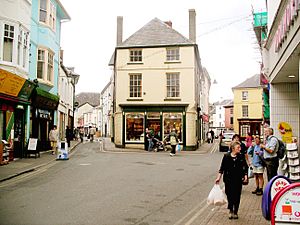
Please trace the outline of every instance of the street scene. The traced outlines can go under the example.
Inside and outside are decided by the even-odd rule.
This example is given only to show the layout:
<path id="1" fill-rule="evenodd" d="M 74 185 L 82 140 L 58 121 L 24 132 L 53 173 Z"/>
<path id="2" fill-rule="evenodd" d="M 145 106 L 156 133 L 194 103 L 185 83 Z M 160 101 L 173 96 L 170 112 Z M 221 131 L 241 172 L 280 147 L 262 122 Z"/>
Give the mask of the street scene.
<path id="1" fill-rule="evenodd" d="M 0 225 L 82 225 L 89 224 L 112 225 L 193 225 L 245 224 L 252 225 L 300 224 L 300 153 L 299 149 L 300 127 L 299 101 L 300 29 L 300 0 L 231 0 L 223 1 L 137 0 L 83 1 L 61 0 L 0 0 Z"/>
<path id="2" fill-rule="evenodd" d="M 207 206 L 206 201 L 208 194 L 214 183 L 222 155 L 215 148 L 214 144 L 207 144 L 197 151 L 180 153 L 175 157 L 170 157 L 164 152 L 156 152 L 150 153 L 146 152 L 126 151 L 120 152 L 113 148 L 109 149 L 110 144 L 106 139 L 108 148 L 103 150 L 100 142 L 82 142 L 73 149 L 69 161 L 53 161 L 53 157 L 49 154 L 52 160 L 49 164 L 40 167 L 34 171 L 0 183 L 0 209 L 1 224 L 104 224 L 108 225 L 125 224 L 209 224 L 228 224 L 223 220 L 228 214 L 225 206 Z M 255 186 L 251 181 L 251 188 L 244 188 L 242 196 L 240 219 L 239 224 L 269 224 L 261 216 L 260 204 L 261 196 L 252 196 L 251 191 Z M 19 171 L 23 170 L 20 165 Z M 0 173 L 2 179 L 4 174 Z"/>

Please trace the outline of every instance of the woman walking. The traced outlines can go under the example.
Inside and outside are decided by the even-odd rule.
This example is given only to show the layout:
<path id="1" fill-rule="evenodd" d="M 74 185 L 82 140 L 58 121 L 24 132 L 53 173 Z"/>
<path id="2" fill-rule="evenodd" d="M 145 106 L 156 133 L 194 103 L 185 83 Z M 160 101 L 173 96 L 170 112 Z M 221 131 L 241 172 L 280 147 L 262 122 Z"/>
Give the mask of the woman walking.
<path id="1" fill-rule="evenodd" d="M 244 155 L 240 153 L 241 147 L 239 142 L 232 142 L 231 147 L 231 152 L 225 154 L 223 157 L 220 168 L 219 173 L 215 182 L 217 185 L 220 181 L 223 174 L 223 179 L 225 186 L 225 192 L 227 196 L 228 202 L 229 215 L 229 219 L 238 219 L 238 211 L 239 207 L 242 188 L 243 183 L 246 184 L 248 183 L 248 166 Z"/>
<path id="2" fill-rule="evenodd" d="M 253 156 L 252 161 L 253 173 L 255 178 L 256 184 L 256 190 L 252 191 L 252 194 L 261 195 L 263 194 L 264 179 L 263 177 L 264 169 L 262 160 L 263 152 L 263 151 L 260 146 L 261 142 L 259 136 L 256 136 L 255 139 L 255 145 L 251 146 L 248 150 L 248 154 Z"/>

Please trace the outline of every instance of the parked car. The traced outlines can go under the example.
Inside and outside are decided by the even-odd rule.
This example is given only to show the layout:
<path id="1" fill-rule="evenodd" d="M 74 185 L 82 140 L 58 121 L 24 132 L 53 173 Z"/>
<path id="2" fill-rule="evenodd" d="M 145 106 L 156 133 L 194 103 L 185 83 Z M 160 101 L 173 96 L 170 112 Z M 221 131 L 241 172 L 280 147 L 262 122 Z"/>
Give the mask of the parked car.
<path id="1" fill-rule="evenodd" d="M 222 152 L 228 152 L 230 150 L 230 146 L 232 139 L 232 138 L 235 133 L 233 132 L 227 132 L 223 133 L 223 136 L 221 140 L 220 139 L 219 151 Z"/>

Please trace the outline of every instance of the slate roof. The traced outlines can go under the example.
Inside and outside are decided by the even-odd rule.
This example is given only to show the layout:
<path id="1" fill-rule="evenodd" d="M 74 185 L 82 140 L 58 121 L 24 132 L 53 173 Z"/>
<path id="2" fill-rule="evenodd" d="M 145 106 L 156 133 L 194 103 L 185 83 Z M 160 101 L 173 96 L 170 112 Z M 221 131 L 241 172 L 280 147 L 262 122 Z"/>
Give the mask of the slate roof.
<path id="1" fill-rule="evenodd" d="M 88 92 L 84 92 L 77 94 L 75 97 L 75 102 L 77 102 L 79 103 L 79 107 L 85 104 L 85 103 L 89 103 L 91 105 L 95 107 L 99 105 L 100 103 L 100 93 Z"/>
<path id="2" fill-rule="evenodd" d="M 254 88 L 261 87 L 260 78 L 260 74 L 257 74 L 247 79 L 243 82 L 236 86 L 231 89 L 251 88 Z"/>
<path id="3" fill-rule="evenodd" d="M 158 19 L 159 18 L 155 18 L 149 22 L 123 42 L 117 46 L 117 48 L 140 47 L 159 46 L 182 45 L 194 45 L 194 43 L 172 28 L 164 22 Z"/>

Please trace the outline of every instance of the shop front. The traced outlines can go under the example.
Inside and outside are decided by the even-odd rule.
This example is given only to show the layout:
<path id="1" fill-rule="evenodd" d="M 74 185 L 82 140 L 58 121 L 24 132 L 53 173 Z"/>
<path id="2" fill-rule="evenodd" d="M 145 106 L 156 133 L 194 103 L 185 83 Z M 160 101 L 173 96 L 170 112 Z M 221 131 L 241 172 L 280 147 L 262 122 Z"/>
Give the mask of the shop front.
<path id="1" fill-rule="evenodd" d="M 14 158 L 20 158 L 24 157 L 25 153 L 26 144 L 28 136 L 26 133 L 27 125 L 29 121 L 27 119 L 27 115 L 29 111 L 30 99 L 32 91 L 35 87 L 34 83 L 21 77 L 6 70 L 0 69 L 0 140 L 5 140 L 10 143 L 11 150 L 10 153 L 10 161 Z"/>
<path id="2" fill-rule="evenodd" d="M 238 119 L 239 127 L 239 133 L 243 139 L 247 136 L 248 133 L 251 133 L 252 135 L 259 136 L 263 135 L 263 119 L 251 119 L 247 118 L 249 119 Z"/>
<path id="3" fill-rule="evenodd" d="M 55 117 L 55 112 L 58 106 L 59 101 L 59 97 L 48 92 L 37 86 L 33 94 L 32 102 L 30 114 L 30 133 L 31 131 L 30 137 L 38 139 L 37 148 L 41 151 L 45 151 L 51 149 L 48 135 L 50 131 L 55 123 L 54 119 Z"/>
<path id="4" fill-rule="evenodd" d="M 178 136 L 179 142 L 185 147 L 186 142 L 185 137 L 185 125 L 186 121 L 185 114 L 185 107 L 137 107 L 139 108 L 131 107 L 123 107 L 123 119 L 122 146 L 118 147 L 128 147 L 147 148 L 147 141 L 145 138 L 147 129 L 154 137 L 160 140 L 164 140 L 174 128 Z"/>

